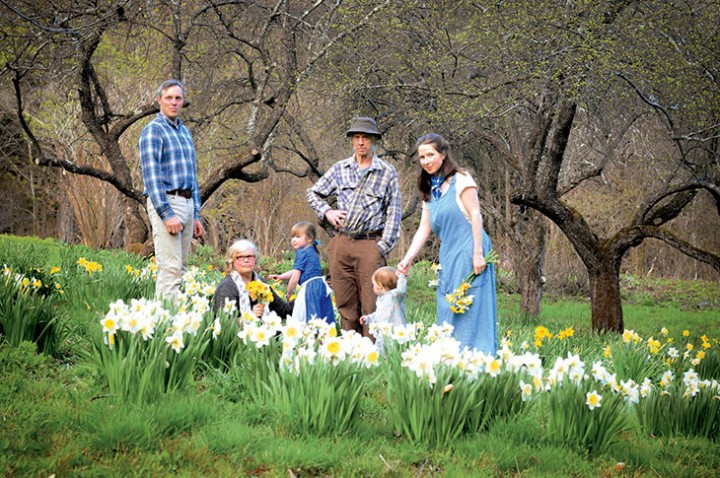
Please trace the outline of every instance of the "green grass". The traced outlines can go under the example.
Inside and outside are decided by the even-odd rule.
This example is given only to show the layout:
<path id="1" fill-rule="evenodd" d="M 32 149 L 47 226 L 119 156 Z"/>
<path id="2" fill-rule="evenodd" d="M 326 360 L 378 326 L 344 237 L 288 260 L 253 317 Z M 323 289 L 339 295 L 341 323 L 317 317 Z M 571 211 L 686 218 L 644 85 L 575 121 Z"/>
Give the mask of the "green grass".
<path id="1" fill-rule="evenodd" d="M 68 296 L 61 319 L 71 332 L 57 357 L 38 353 L 35 345 L 25 342 L 14 348 L 0 339 L 0 476 L 73 476 L 77 477 L 174 476 L 352 477 L 509 476 L 536 477 L 583 476 L 718 476 L 720 472 L 720 442 L 704 439 L 680 437 L 660 438 L 644 435 L 634 428 L 603 454 L 591 458 L 582 453 L 547 440 L 540 406 L 528 406 L 519 416 L 495 421 L 486 432 L 459 438 L 450 448 L 436 449 L 413 444 L 393 433 L 381 380 L 363 396 L 360 412 L 361 418 L 353 429 L 337 437 L 318 437 L 294 433 L 270 404 L 252 402 L 228 372 L 204 369 L 189 391 L 171 394 L 154 403 L 137 407 L 110 399 L 96 371 L 82 357 L 89 346 L 88 333 L 97 329 L 104 308 L 121 293 L 133 294 L 121 273 L 125 264 L 140 265 L 139 259 L 120 251 L 95 251 L 63 245 L 54 241 L 0 236 L 0 250 L 4 262 L 29 268 L 61 266 L 68 275 L 79 256 L 102 263 L 106 279 L 95 282 L 80 271 L 72 271 L 73 281 L 63 284 Z M 720 286 L 716 283 L 623 280 L 625 326 L 644 337 L 657 336 L 663 326 L 681 347 L 705 334 L 711 338 L 720 338 L 718 315 Z M 592 355 L 600 353 L 605 339 L 590 332 L 590 303 L 581 299 L 552 298 L 543 302 L 541 318 L 530 321 L 520 316 L 517 295 L 499 295 L 499 335 L 504 336 L 509 331 L 514 342 L 532 338 L 535 327 L 541 325 L 556 333 L 571 326 L 576 334 L 568 341 L 554 343 L 552 353 L 575 350 Z M 418 266 L 410 280 L 407 304 L 408 317 L 428 323 L 434 322 L 435 293 L 426 286 L 433 273 Z M 203 250 L 197 264 L 214 261 L 209 251 Z M 691 336 L 681 336 L 687 328 Z"/>

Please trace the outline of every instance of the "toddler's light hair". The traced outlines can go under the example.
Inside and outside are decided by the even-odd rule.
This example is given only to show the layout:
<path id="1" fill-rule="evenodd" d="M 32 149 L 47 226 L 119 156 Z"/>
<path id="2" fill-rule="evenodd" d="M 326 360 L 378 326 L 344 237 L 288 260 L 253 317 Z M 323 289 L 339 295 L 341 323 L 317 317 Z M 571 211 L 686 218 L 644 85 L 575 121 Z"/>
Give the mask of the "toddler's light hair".
<path id="1" fill-rule="evenodd" d="M 373 273 L 372 279 L 377 283 L 386 289 L 389 290 L 395 289 L 397 287 L 398 277 L 395 268 L 388 266 L 383 267 L 379 268 Z"/>

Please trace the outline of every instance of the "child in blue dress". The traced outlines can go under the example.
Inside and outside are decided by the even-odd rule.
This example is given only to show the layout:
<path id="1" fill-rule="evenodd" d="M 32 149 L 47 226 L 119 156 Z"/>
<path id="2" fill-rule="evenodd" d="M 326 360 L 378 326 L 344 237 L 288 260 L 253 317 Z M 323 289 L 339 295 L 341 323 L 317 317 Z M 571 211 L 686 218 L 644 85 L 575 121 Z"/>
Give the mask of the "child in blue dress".
<path id="1" fill-rule="evenodd" d="M 378 269 L 374 272 L 372 277 L 373 289 L 377 296 L 375 312 L 365 315 L 360 318 L 360 323 L 368 326 L 374 324 L 387 323 L 394 326 L 406 324 L 405 308 L 404 301 L 406 293 L 407 284 L 405 275 L 400 273 L 391 267 L 386 266 Z M 384 342 L 382 334 L 378 334 L 375 338 L 375 343 L 378 351 L 382 353 L 384 348 Z"/>
<path id="2" fill-rule="evenodd" d="M 295 291 L 296 287 L 300 286 L 295 301 L 292 318 L 305 323 L 312 318 L 322 319 L 329 323 L 335 323 L 335 315 L 332 303 L 332 292 L 321 272 L 321 265 L 317 248 L 316 231 L 314 224 L 303 221 L 294 225 L 291 230 L 291 246 L 296 250 L 296 255 L 292 269 L 280 275 L 267 275 L 272 280 L 288 280 L 287 296 L 290 297 Z"/>

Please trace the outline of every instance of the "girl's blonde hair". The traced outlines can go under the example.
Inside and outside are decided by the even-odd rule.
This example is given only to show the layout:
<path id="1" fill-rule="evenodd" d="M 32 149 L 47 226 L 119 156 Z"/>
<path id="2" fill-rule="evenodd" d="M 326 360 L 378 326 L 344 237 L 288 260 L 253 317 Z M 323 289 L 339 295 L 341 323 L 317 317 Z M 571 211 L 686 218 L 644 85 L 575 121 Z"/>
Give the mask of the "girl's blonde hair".
<path id="1" fill-rule="evenodd" d="M 314 224 L 306 221 L 302 221 L 297 223 L 292 227 L 291 232 L 292 236 L 300 235 L 304 235 L 308 239 L 310 244 L 314 243 L 317 237 L 316 233 L 316 229 Z"/>
<path id="2" fill-rule="evenodd" d="M 373 273 L 372 280 L 374 281 L 386 289 L 389 290 L 395 289 L 397 287 L 398 277 L 394 268 L 389 266 L 386 266 L 379 268 Z"/>

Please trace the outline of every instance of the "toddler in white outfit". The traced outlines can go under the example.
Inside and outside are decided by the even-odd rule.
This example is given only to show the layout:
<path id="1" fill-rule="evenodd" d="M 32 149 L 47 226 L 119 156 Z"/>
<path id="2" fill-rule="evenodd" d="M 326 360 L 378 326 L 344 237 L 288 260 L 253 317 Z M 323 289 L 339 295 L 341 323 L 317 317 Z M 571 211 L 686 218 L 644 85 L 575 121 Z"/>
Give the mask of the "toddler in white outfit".
<path id="1" fill-rule="evenodd" d="M 374 324 L 387 323 L 394 325 L 405 325 L 406 323 L 404 299 L 406 294 L 407 282 L 406 276 L 398 272 L 392 267 L 387 266 L 379 268 L 375 271 L 372 277 L 372 281 L 375 294 L 378 296 L 376 302 L 376 312 L 360 317 L 360 323 L 370 325 Z M 382 333 L 375 337 L 378 351 L 382 353 L 384 348 Z"/>

